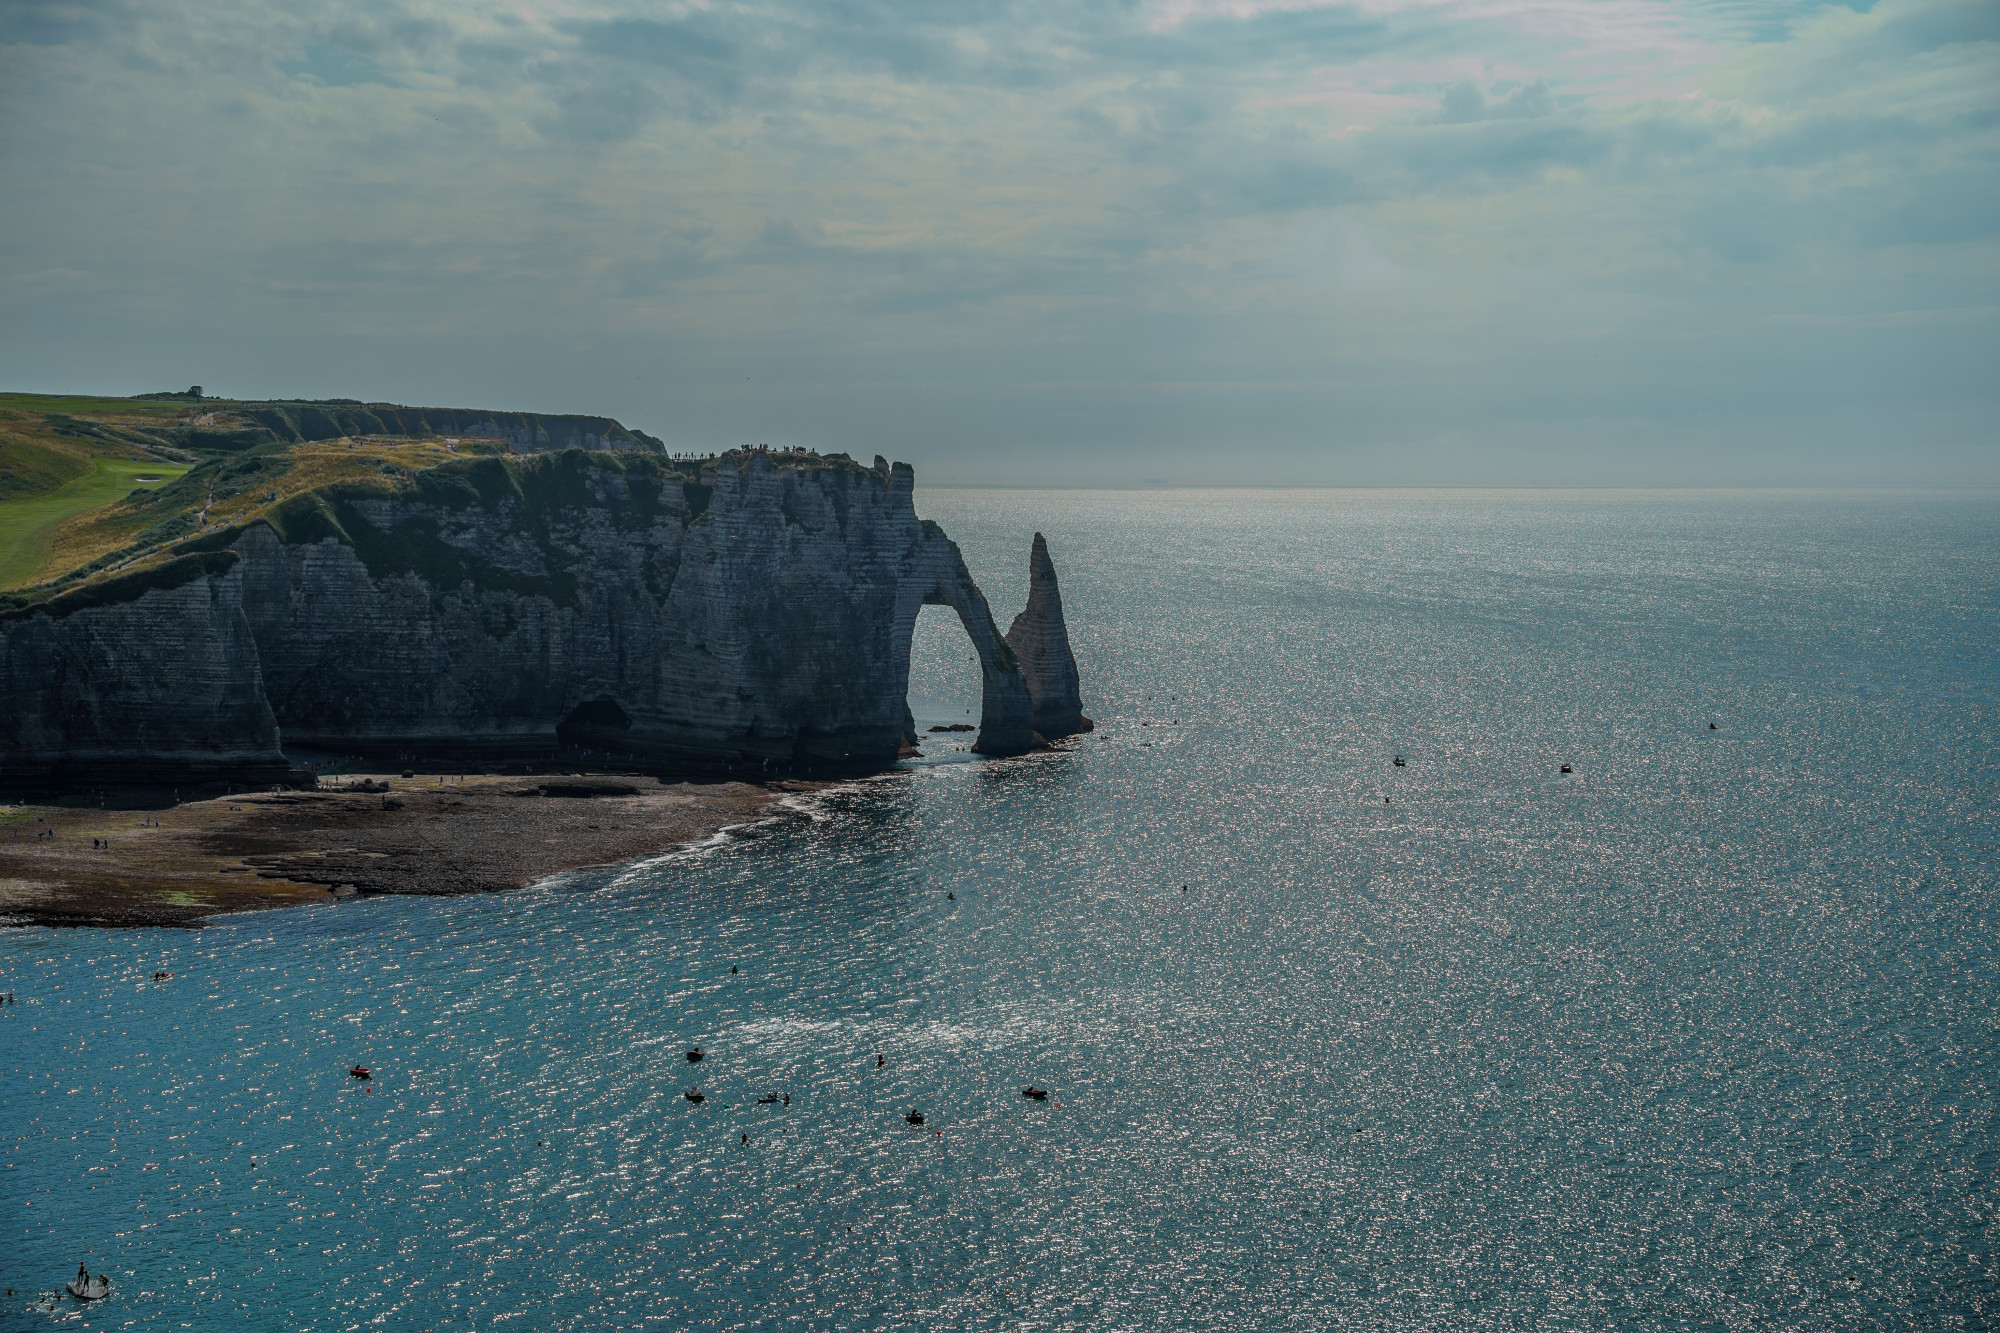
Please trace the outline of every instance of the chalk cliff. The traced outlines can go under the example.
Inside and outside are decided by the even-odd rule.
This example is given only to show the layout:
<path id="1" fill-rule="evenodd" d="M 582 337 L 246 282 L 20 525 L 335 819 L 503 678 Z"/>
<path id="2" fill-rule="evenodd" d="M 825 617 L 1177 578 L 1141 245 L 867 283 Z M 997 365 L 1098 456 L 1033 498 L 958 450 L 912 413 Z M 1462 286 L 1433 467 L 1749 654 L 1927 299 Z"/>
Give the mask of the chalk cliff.
<path id="1" fill-rule="evenodd" d="M 278 751 L 279 731 L 262 689 L 257 650 L 240 605 L 240 583 L 210 572 L 233 568 L 238 561 L 222 553 L 178 559 L 163 581 L 175 585 L 151 587 L 128 601 L 77 609 L 61 606 L 0 626 L 0 789 L 78 791 L 108 783 L 169 784 L 227 778 L 246 785 L 283 780 L 291 768 Z"/>
<path id="2" fill-rule="evenodd" d="M 301 494 L 245 526 L 181 543 L 170 564 L 0 618 L 0 786 L 233 770 L 256 782 L 285 767 L 277 746 L 507 762 L 549 756 L 560 743 L 618 753 L 637 762 L 771 772 L 874 768 L 892 762 L 910 733 L 906 701 L 911 633 L 921 605 L 945 604 L 957 611 L 982 665 L 985 700 L 978 750 L 1005 755 L 1078 728 L 1077 682 L 1045 543 L 1037 537 L 1029 610 L 1004 638 L 953 541 L 913 512 L 911 469 L 818 455 L 740 451 L 694 465 L 653 453 L 569 451 L 459 460 L 396 480 L 342 483 Z"/>

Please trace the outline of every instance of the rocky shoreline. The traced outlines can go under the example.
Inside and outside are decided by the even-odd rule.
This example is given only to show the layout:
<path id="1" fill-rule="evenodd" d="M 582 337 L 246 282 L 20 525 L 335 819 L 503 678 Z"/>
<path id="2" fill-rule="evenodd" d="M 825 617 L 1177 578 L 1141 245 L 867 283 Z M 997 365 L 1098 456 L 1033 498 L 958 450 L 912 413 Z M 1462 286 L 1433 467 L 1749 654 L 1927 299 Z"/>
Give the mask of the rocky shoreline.
<path id="1" fill-rule="evenodd" d="M 538 777 L 353 775 L 310 790 L 218 798 L 149 811 L 18 806 L 0 810 L 0 924 L 97 927 L 190 926 L 222 913 L 333 902 L 368 894 L 456 894 L 517 888 L 555 873 L 655 855 L 772 814 L 786 795 L 820 789 L 815 783 L 675 782 L 625 774 L 596 773 Z"/>

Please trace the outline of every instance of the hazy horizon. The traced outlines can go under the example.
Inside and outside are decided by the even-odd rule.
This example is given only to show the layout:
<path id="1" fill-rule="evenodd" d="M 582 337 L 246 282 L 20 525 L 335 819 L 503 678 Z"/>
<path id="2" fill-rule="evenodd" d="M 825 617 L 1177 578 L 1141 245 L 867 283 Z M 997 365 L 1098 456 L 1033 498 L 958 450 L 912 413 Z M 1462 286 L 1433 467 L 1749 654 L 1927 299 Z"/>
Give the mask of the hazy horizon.
<path id="1" fill-rule="evenodd" d="M 0 242 L 7 388 L 123 394 L 201 386 L 229 398 L 321 397 L 611 416 L 689 451 L 761 442 L 907 459 L 932 486 L 1750 486 L 1987 487 L 2000 481 L 2000 7 L 1980 0 L 1885 0 L 1875 6 L 1719 0 L 1225 0 L 1003 5 L 965 12 L 899 0 L 685 4 L 611 0 L 329 0 L 283 10 L 237 1 L 17 0 L 0 13 Z"/>

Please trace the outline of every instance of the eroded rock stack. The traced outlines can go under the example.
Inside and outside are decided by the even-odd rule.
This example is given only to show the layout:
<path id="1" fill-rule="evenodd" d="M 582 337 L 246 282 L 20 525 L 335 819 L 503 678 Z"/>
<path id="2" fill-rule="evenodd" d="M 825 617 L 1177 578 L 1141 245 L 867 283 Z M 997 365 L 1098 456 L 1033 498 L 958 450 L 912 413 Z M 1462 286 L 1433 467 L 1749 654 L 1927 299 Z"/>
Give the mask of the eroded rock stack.
<path id="1" fill-rule="evenodd" d="M 1043 737 L 1050 740 L 1093 729 L 1094 725 L 1082 712 L 1078 671 L 1068 638 L 1057 576 L 1042 533 L 1034 534 L 1030 560 L 1030 588 L 1027 606 L 1010 627 L 1006 640 L 1020 664 L 1032 702 L 1034 729 Z"/>

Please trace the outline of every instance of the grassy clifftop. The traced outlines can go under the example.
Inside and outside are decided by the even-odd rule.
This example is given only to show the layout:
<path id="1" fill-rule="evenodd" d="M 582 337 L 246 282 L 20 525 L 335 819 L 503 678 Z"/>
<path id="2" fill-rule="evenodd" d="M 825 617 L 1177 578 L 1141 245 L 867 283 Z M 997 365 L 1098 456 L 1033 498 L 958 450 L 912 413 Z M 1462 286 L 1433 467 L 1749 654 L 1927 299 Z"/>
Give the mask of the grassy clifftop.
<path id="1" fill-rule="evenodd" d="M 16 606 L 47 600 L 92 577 L 129 570 L 188 536 L 240 524 L 308 491 L 344 483 L 381 483 L 468 456 L 579 446 L 665 456 L 660 441 L 605 418 L 408 407 L 341 400 L 318 402 L 233 401 L 172 394 L 120 398 L 0 393 L 0 601 Z"/>
<path id="2" fill-rule="evenodd" d="M 627 499 L 617 508 L 633 523 L 651 522 L 671 489 L 694 515 L 708 502 L 701 471 L 715 459 L 673 460 L 658 441 L 606 419 L 350 403 L 242 403 L 168 394 L 127 399 L 0 394 L 0 620 L 44 607 L 56 613 L 128 598 L 214 570 L 191 556 L 215 554 L 249 524 L 262 522 L 293 543 L 332 537 L 351 545 L 377 575 L 412 569 L 442 583 L 493 582 L 500 574 L 467 566 L 467 556 L 423 530 L 382 534 L 357 517 L 356 503 L 399 492 L 438 510 L 513 499 L 530 525 L 541 525 L 558 507 L 594 503 L 589 471 L 623 473 Z M 846 455 L 773 454 L 781 466 L 859 468 Z M 562 598 L 565 588 L 520 588 Z"/>
<path id="3" fill-rule="evenodd" d="M 180 415 L 182 405 L 152 401 L 0 394 L 0 589 L 33 584 L 52 566 L 57 538 L 72 524 L 120 503 L 129 495 L 154 490 L 187 474 L 199 458 L 171 444 L 168 437 Z"/>
<path id="4" fill-rule="evenodd" d="M 111 457 L 140 461 L 193 463 L 183 451 L 173 448 L 163 432 L 173 428 L 180 406 L 124 399 L 95 399 L 0 393 L 0 502 L 45 495 L 92 472 L 96 458 Z M 98 420 L 83 421 L 79 415 L 84 412 Z"/>
<path id="5" fill-rule="evenodd" d="M 50 565 L 56 537 L 76 517 L 96 514 L 138 494 L 151 491 L 186 474 L 190 465 L 154 463 L 114 457 L 99 457 L 86 463 L 89 470 L 45 493 L 0 502 L 0 589 L 31 582 Z"/>

